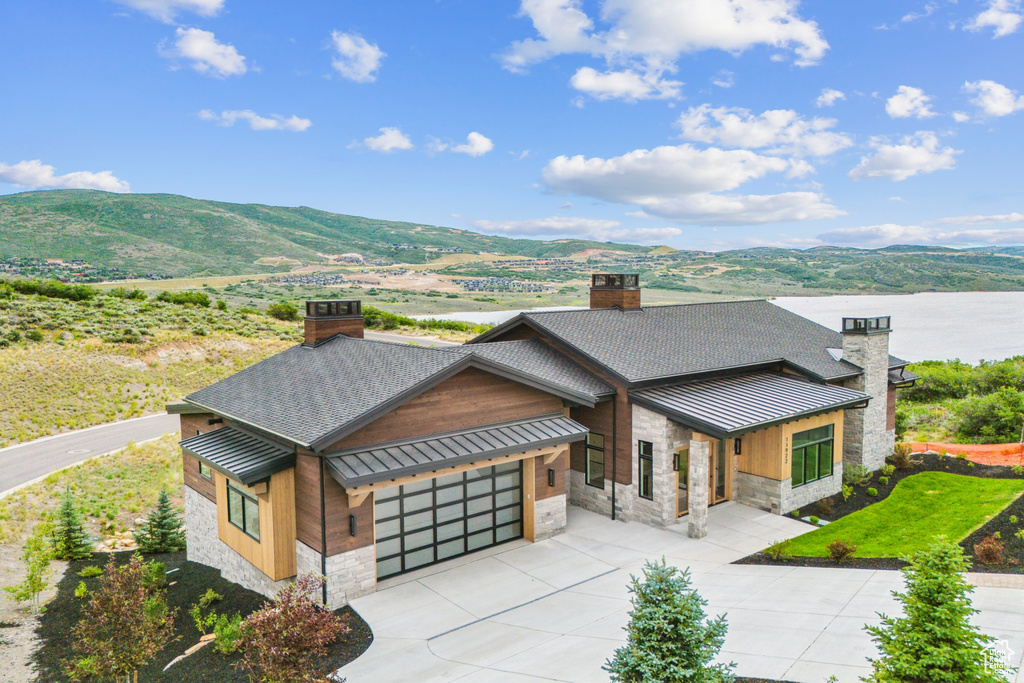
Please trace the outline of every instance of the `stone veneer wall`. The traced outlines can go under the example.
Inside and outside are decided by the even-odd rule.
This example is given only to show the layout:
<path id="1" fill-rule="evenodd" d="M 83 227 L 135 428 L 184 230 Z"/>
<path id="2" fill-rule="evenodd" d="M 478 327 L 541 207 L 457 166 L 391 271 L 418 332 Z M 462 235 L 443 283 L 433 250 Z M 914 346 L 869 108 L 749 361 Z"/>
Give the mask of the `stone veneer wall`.
<path id="1" fill-rule="evenodd" d="M 581 508 L 607 516 L 611 516 L 612 481 L 609 470 L 605 479 L 604 489 L 586 485 L 585 474 L 571 469 L 568 473 L 569 495 L 569 502 Z M 627 521 L 632 510 L 632 496 L 628 495 L 629 485 L 618 484 L 616 488 L 617 519 Z M 606 451 L 606 461 L 610 460 L 610 456 Z"/>
<path id="2" fill-rule="evenodd" d="M 632 448 L 633 484 L 629 488 L 629 495 L 633 501 L 633 512 L 631 520 L 658 527 L 663 527 L 679 523 L 676 513 L 677 475 L 673 468 L 674 455 L 677 449 L 690 445 L 691 431 L 671 421 L 666 417 L 635 404 L 632 408 L 633 439 Z M 638 444 L 640 440 L 652 442 L 653 466 L 652 499 L 640 498 L 639 493 L 639 451 Z"/>
<path id="3" fill-rule="evenodd" d="M 838 464 L 831 476 L 794 488 L 791 484 L 791 479 L 780 481 L 743 472 L 736 473 L 733 485 L 734 500 L 761 509 L 779 514 L 784 514 L 840 492 L 842 485 L 842 476 Z"/>
<path id="4" fill-rule="evenodd" d="M 329 609 L 334 610 L 344 606 L 353 600 L 376 590 L 376 565 L 375 546 L 369 545 L 347 552 L 327 557 L 326 571 L 328 599 L 327 604 Z M 297 569 L 299 573 L 312 572 L 318 575 L 322 573 L 321 554 L 300 541 L 296 541 L 297 555 Z"/>
<path id="5" fill-rule="evenodd" d="M 843 359 L 863 368 L 863 374 L 847 383 L 850 388 L 865 392 L 872 397 L 866 408 L 845 410 L 844 423 L 844 442 L 843 461 L 861 465 L 876 471 L 883 465 L 886 457 L 892 454 L 895 435 L 894 430 L 887 429 L 888 383 L 888 366 L 889 362 L 888 343 L 889 333 L 865 334 L 844 333 L 843 338 Z"/>
<path id="6" fill-rule="evenodd" d="M 540 541 L 564 533 L 567 521 L 567 498 L 564 493 L 553 497 L 536 500 L 534 504 L 534 541 Z"/>

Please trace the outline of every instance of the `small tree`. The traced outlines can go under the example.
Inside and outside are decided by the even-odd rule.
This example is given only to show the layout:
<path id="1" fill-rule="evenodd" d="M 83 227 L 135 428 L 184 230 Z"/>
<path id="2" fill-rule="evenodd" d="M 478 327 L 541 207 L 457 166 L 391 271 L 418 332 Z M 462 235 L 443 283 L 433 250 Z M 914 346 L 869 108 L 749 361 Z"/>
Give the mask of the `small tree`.
<path id="1" fill-rule="evenodd" d="M 67 487 L 58 510 L 56 522 L 51 537 L 52 554 L 54 558 L 64 560 L 79 560 L 89 558 L 93 551 L 93 546 L 85 530 L 80 511 L 75 503 L 74 497 L 69 487 Z"/>
<path id="2" fill-rule="evenodd" d="M 185 532 L 181 521 L 171 505 L 170 499 L 166 490 L 162 489 L 160 493 L 156 508 L 149 513 L 146 520 L 133 534 L 134 539 L 140 551 L 146 553 L 176 552 L 185 548 Z"/>
<path id="3" fill-rule="evenodd" d="M 91 677 L 118 681 L 130 678 L 133 673 L 137 683 L 139 668 L 151 660 L 172 639 L 174 614 L 168 610 L 162 590 L 147 580 L 149 566 L 136 552 L 127 564 L 118 566 L 112 554 L 80 620 L 73 630 L 75 659 L 65 663 L 65 671 L 71 680 L 80 680 Z"/>
<path id="4" fill-rule="evenodd" d="M 328 681 L 328 671 L 323 671 L 318 660 L 324 657 L 328 645 L 347 632 L 348 628 L 342 620 L 313 601 L 309 595 L 318 593 L 324 584 L 323 577 L 312 574 L 303 574 L 293 583 L 280 591 L 274 600 L 247 617 L 242 628 L 242 635 L 238 644 L 244 656 L 239 666 L 249 671 L 252 679 L 266 683 L 308 683 Z"/>
<path id="5" fill-rule="evenodd" d="M 44 535 L 38 531 L 26 541 L 21 558 L 26 567 L 25 578 L 18 584 L 4 588 L 14 601 L 21 602 L 31 602 L 34 609 L 38 607 L 38 595 L 47 588 L 49 575 L 53 572 L 50 566 L 51 556 L 51 549 L 44 540 Z"/>
<path id="6" fill-rule="evenodd" d="M 972 606 L 969 595 L 974 590 L 965 580 L 963 574 L 970 567 L 958 545 L 946 540 L 939 540 L 928 548 L 917 553 L 910 560 L 910 565 L 902 570 L 906 581 L 906 593 L 893 592 L 894 597 L 902 604 L 905 617 L 893 618 L 880 614 L 881 626 L 865 626 L 883 655 L 873 662 L 873 675 L 861 679 L 869 683 L 884 683 L 910 681 L 924 683 L 1006 683 L 1005 677 L 991 666 L 992 658 L 987 646 L 995 640 L 978 632 L 968 619 L 978 612 Z"/>
<path id="7" fill-rule="evenodd" d="M 294 321 L 299 320 L 299 313 L 297 307 L 287 302 L 281 302 L 269 305 L 266 312 L 268 316 L 284 321 Z"/>
<path id="8" fill-rule="evenodd" d="M 733 681 L 732 664 L 710 664 L 724 643 L 727 627 L 724 616 L 707 621 L 704 609 L 707 604 L 691 587 L 689 572 L 667 566 L 663 557 L 661 563 L 647 562 L 643 570 L 643 580 L 631 576 L 632 609 L 627 634 L 627 644 L 616 650 L 614 657 L 603 666 L 613 681 L 625 683 L 716 683 Z"/>

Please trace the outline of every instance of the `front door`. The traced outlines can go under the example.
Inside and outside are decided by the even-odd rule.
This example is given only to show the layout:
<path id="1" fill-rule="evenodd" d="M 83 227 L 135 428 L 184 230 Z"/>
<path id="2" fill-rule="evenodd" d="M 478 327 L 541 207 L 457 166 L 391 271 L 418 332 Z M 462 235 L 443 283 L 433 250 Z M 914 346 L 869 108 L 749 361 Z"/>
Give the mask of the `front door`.
<path id="1" fill-rule="evenodd" d="M 682 517 L 688 513 L 688 486 L 689 454 L 688 449 L 681 449 L 676 455 L 677 485 L 677 517 Z"/>
<path id="2" fill-rule="evenodd" d="M 710 443 L 709 454 L 708 485 L 709 489 L 708 496 L 709 506 L 725 501 L 727 497 L 727 461 L 726 444 L 723 439 Z"/>

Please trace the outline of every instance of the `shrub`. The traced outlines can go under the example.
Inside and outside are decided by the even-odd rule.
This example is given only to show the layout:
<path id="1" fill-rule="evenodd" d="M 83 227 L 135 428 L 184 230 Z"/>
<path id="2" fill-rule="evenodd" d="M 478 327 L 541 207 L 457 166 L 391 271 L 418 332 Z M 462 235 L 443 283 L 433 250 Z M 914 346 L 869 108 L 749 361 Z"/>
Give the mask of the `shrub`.
<path id="1" fill-rule="evenodd" d="M 21 279 L 14 279 L 1 281 L 8 287 L 22 295 L 37 295 L 74 301 L 85 301 L 96 297 L 96 290 L 88 285 L 71 285 L 55 280 Z"/>
<path id="2" fill-rule="evenodd" d="M 298 308 L 291 304 L 282 302 L 272 304 L 268 306 L 266 314 L 270 317 L 284 321 L 295 321 L 299 320 Z"/>
<path id="3" fill-rule="evenodd" d="M 102 570 L 99 566 L 95 565 L 90 565 L 85 567 L 77 573 L 79 576 L 85 578 L 92 578 L 98 576 L 102 574 Z"/>
<path id="4" fill-rule="evenodd" d="M 1016 531 L 1014 535 L 1017 539 L 1023 542 L 1024 542 L 1024 529 L 1019 529 L 1021 530 Z"/>
<path id="5" fill-rule="evenodd" d="M 843 477 L 843 483 L 852 486 L 862 486 L 870 481 L 872 474 L 865 466 L 848 463 L 844 466 Z"/>
<path id="6" fill-rule="evenodd" d="M 896 469 L 902 470 L 909 469 L 913 464 L 913 460 L 911 457 L 911 445 L 904 443 L 899 443 L 895 445 L 893 453 L 889 460 L 892 466 Z"/>
<path id="7" fill-rule="evenodd" d="M 206 591 L 203 596 L 201 596 L 198 602 L 201 608 L 206 608 L 215 603 L 223 600 L 223 596 L 215 591 L 211 588 Z"/>
<path id="8" fill-rule="evenodd" d="M 1020 476 L 1024 475 L 1024 466 L 1018 465 L 1011 466 L 1011 470 L 1015 475 Z"/>
<path id="9" fill-rule="evenodd" d="M 57 513 L 57 519 L 51 537 L 52 556 L 57 559 L 64 560 L 81 560 L 90 557 L 94 548 L 85 531 L 80 512 L 75 502 L 71 489 L 67 486 Z"/>
<path id="10" fill-rule="evenodd" d="M 222 300 L 217 300 L 215 305 L 218 310 L 223 311 L 227 311 L 228 307 L 226 301 Z"/>
<path id="11" fill-rule="evenodd" d="M 969 621 L 977 611 L 972 607 L 969 595 L 974 590 L 963 578 L 969 566 L 959 546 L 949 541 L 940 540 L 924 551 L 920 551 L 910 558 L 910 565 L 902 570 L 906 584 L 906 593 L 892 593 L 901 604 L 904 616 L 897 618 L 881 615 L 883 621 L 877 626 L 865 626 L 881 653 L 878 659 L 871 660 L 873 674 L 863 680 L 873 683 L 899 681 L 992 683 L 1005 682 L 1003 672 L 994 671 L 988 647 L 995 639 L 980 633 Z"/>
<path id="12" fill-rule="evenodd" d="M 242 653 L 241 666 L 258 680 L 280 683 L 303 683 L 324 678 L 328 672 L 321 670 L 318 660 L 324 656 L 327 646 L 349 630 L 344 622 L 332 613 L 323 609 L 308 597 L 317 592 L 325 585 L 323 577 L 303 573 L 297 580 L 280 591 L 271 603 L 250 614 L 244 621 L 238 646 Z"/>
<path id="13" fill-rule="evenodd" d="M 1010 515 L 1008 519 L 1011 524 L 1017 524 L 1018 520 L 1017 516 L 1015 515 Z"/>
<path id="14" fill-rule="evenodd" d="M 189 305 L 203 307 L 210 307 L 210 298 L 205 292 L 189 291 L 173 292 L 163 291 L 155 298 L 160 301 L 178 305 Z"/>
<path id="15" fill-rule="evenodd" d="M 833 561 L 839 564 L 855 554 L 858 547 L 847 540 L 835 539 L 826 546 L 830 557 Z"/>
<path id="16" fill-rule="evenodd" d="M 201 635 L 206 635 L 215 624 L 217 619 L 216 613 L 212 611 L 208 613 L 204 614 L 198 602 L 189 609 L 189 614 L 192 618 L 197 629 Z"/>
<path id="17" fill-rule="evenodd" d="M 156 508 L 149 513 L 145 522 L 133 532 L 133 537 L 140 551 L 144 553 L 160 553 L 180 551 L 185 548 L 185 533 L 180 519 L 172 507 L 166 489 L 161 489 Z"/>
<path id="18" fill-rule="evenodd" d="M 887 464 L 882 467 L 880 471 L 883 476 L 889 477 L 893 475 L 896 469 L 894 465 L 890 464 Z"/>
<path id="19" fill-rule="evenodd" d="M 796 509 L 792 511 L 791 510 L 790 515 L 795 518 L 800 518 L 801 514 L 799 509 Z"/>
<path id="20" fill-rule="evenodd" d="M 866 492 L 868 496 L 873 497 L 877 496 L 878 492 L 876 488 L 873 487 L 869 487 Z"/>
<path id="21" fill-rule="evenodd" d="M 73 630 L 73 645 L 74 659 L 65 663 L 65 671 L 70 679 L 77 680 L 93 677 L 104 679 L 117 679 L 127 677 L 149 661 L 172 639 L 174 614 L 167 609 L 163 593 L 159 588 L 147 584 L 146 577 L 150 570 L 139 554 L 134 554 L 128 563 L 118 566 L 112 554 L 100 581 L 83 611 L 83 616 Z"/>
<path id="22" fill-rule="evenodd" d="M 1000 443 L 1013 441 L 1019 438 L 1021 431 L 1021 416 L 1024 412 L 1024 392 L 1011 387 L 1003 387 L 988 395 L 971 397 L 956 404 L 953 416 L 953 428 L 958 439 L 983 443 Z"/>
<path id="23" fill-rule="evenodd" d="M 765 554 L 769 555 L 773 560 L 778 561 L 784 558 L 790 557 L 789 544 L 787 540 L 780 540 L 773 543 L 764 550 Z"/>
<path id="24" fill-rule="evenodd" d="M 191 331 L 193 335 L 198 336 L 207 336 L 208 332 L 207 328 L 198 324 L 197 326 L 193 327 Z"/>
<path id="25" fill-rule="evenodd" d="M 841 491 L 844 501 L 848 500 L 854 493 L 852 486 L 843 483 Z"/>
<path id="26" fill-rule="evenodd" d="M 217 617 L 217 620 L 213 628 L 213 632 L 215 636 L 214 643 L 214 648 L 223 655 L 231 654 L 237 651 L 243 634 L 243 621 L 241 616 L 237 614 L 230 617 L 222 614 Z"/>
<path id="27" fill-rule="evenodd" d="M 1003 564 L 1003 555 L 1005 544 L 993 535 L 980 541 L 974 545 L 974 558 L 978 563 L 986 565 Z"/>
<path id="28" fill-rule="evenodd" d="M 124 287 L 118 287 L 109 291 L 108 294 L 116 298 L 131 300 L 146 300 L 147 298 L 145 292 L 140 289 L 134 288 L 130 290 Z"/>
<path id="29" fill-rule="evenodd" d="M 831 516 L 834 512 L 834 506 L 832 497 L 820 499 L 817 503 L 818 510 L 822 515 Z"/>
<path id="30" fill-rule="evenodd" d="M 74 592 L 74 596 L 78 599 L 83 599 L 89 595 L 88 587 L 82 579 L 76 588 Z"/>
<path id="31" fill-rule="evenodd" d="M 882 476 L 880 477 L 879 478 L 879 484 L 884 485 L 882 486 L 887 486 L 889 482 L 889 478 L 886 476 Z"/>
<path id="32" fill-rule="evenodd" d="M 632 608 L 627 633 L 627 644 L 617 649 L 612 658 L 602 667 L 611 674 L 611 680 L 621 682 L 646 681 L 690 681 L 706 683 L 732 680 L 732 664 L 713 664 L 712 660 L 718 655 L 726 636 L 727 626 L 723 616 L 708 620 L 704 609 L 708 603 L 691 588 L 689 573 L 667 565 L 663 558 L 660 563 L 647 562 L 643 569 L 643 580 L 632 575 L 630 588 Z"/>
<path id="33" fill-rule="evenodd" d="M 820 519 L 816 516 L 813 516 L 813 515 L 808 518 L 810 523 L 815 525 L 819 525 Z"/>
<path id="34" fill-rule="evenodd" d="M 26 333 L 26 338 L 34 342 L 40 342 L 44 340 L 44 335 L 42 331 L 38 329 L 33 329 Z"/>

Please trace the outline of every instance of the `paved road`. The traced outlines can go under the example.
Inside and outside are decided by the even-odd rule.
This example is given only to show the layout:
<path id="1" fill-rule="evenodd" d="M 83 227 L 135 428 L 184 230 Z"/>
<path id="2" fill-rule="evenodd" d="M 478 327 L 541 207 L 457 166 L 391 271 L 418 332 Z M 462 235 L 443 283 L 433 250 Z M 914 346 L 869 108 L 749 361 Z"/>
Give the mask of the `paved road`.
<path id="1" fill-rule="evenodd" d="M 177 415 L 159 414 L 85 429 L 40 439 L 0 450 L 0 493 L 91 457 L 123 448 L 130 442 L 139 442 L 158 437 L 166 433 L 178 431 L 179 419 Z"/>
<path id="2" fill-rule="evenodd" d="M 456 346 L 460 345 L 454 342 L 442 341 L 435 339 L 423 337 L 415 337 L 407 335 L 365 331 L 364 334 L 366 338 L 401 343 L 407 343 L 414 342 L 423 346 L 435 346 L 439 347 Z"/>

